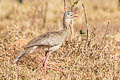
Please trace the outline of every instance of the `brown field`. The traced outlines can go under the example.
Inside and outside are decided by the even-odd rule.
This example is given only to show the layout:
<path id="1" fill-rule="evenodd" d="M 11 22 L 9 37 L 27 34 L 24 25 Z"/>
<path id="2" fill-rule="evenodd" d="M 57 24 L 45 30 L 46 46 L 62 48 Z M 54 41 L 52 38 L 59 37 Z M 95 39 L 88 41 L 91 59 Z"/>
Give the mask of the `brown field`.
<path id="1" fill-rule="evenodd" d="M 76 6 L 79 13 L 79 18 L 74 20 L 74 24 L 75 36 L 73 40 L 69 40 L 69 38 L 70 34 L 66 39 L 62 46 L 57 52 L 53 53 L 48 62 L 48 65 L 51 66 L 64 70 L 64 75 L 60 72 L 49 69 L 47 71 L 47 80 L 120 80 L 120 4 L 119 0 L 80 0 L 80 1 Z M 23 0 L 23 3 L 19 3 L 18 0 L 0 0 L 0 80 L 42 80 L 44 79 L 43 72 L 44 74 L 43 67 L 43 60 L 45 56 L 44 52 L 42 52 L 39 50 L 35 51 L 34 54 L 27 54 L 17 63 L 19 64 L 13 64 L 13 60 L 23 49 L 26 43 L 33 38 L 39 35 L 40 34 L 50 31 L 54 31 L 60 29 L 60 26 L 62 26 L 62 19 L 64 11 L 63 0 L 48 0 L 46 3 L 46 0 Z M 86 33 L 84 11 L 83 13 L 82 3 L 84 3 L 86 10 L 87 18 L 88 16 L 89 34 L 88 44 L 86 47 L 86 34 L 82 35 L 80 34 L 80 30 L 84 30 L 82 31 Z M 73 3 L 72 0 L 67 0 L 67 9 L 69 9 L 70 5 Z M 109 20 L 110 23 L 107 29 L 107 24 Z"/>

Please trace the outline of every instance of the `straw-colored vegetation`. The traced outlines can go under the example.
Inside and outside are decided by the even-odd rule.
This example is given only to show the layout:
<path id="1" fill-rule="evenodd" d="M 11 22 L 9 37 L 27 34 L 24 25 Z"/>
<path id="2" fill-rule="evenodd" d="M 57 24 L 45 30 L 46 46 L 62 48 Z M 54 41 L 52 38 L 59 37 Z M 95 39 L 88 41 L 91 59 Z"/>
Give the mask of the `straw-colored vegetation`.
<path id="1" fill-rule="evenodd" d="M 51 66 L 64 70 L 64 75 L 60 72 L 49 69 L 47 72 L 47 79 L 50 80 L 120 80 L 120 4 L 119 0 L 80 0 L 79 4 L 77 4 L 77 10 L 79 13 L 79 18 L 74 20 L 75 37 L 71 42 L 69 39 L 69 35 L 68 37 L 62 46 L 57 52 L 53 53 L 48 62 L 48 65 Z M 44 52 L 39 50 L 35 51 L 34 54 L 28 54 L 23 57 L 18 64 L 13 64 L 13 60 L 23 49 L 23 48 L 28 41 L 40 34 L 50 31 L 54 31 L 60 29 L 60 26 L 62 26 L 62 18 L 64 11 L 63 0 L 48 0 L 48 2 L 45 1 L 47 0 L 23 0 L 23 3 L 19 3 L 18 0 L 0 0 L 0 80 L 43 80 L 44 76 L 43 75 L 43 60 L 45 56 Z M 85 22 L 84 13 L 81 4 L 83 2 L 86 8 L 86 12 L 88 17 L 89 31 L 89 36 L 88 43 L 86 46 L 86 38 L 85 34 L 81 35 L 79 30 L 81 30 L 86 33 Z M 68 8 L 72 4 L 72 0 L 67 0 L 67 4 Z M 108 20 L 110 23 L 107 29 L 107 24 Z M 45 15 L 46 12 L 46 17 Z"/>

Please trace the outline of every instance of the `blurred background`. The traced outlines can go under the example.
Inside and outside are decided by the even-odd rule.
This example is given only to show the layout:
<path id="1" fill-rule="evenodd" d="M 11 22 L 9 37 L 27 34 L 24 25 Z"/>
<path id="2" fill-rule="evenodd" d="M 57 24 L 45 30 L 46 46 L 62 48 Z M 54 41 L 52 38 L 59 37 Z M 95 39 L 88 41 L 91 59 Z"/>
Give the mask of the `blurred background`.
<path id="1" fill-rule="evenodd" d="M 49 31 L 53 30 L 51 31 L 61 28 L 58 26 L 62 26 L 62 19 L 64 11 L 64 5 L 63 0 L 26 0 L 0 0 L 0 31 L 6 30 L 6 27 L 10 27 L 15 26 L 21 28 L 19 27 L 23 27 L 26 29 L 24 30 L 29 29 L 35 32 L 44 32 L 45 30 Z M 83 10 L 81 3 L 85 3 L 84 4 L 86 8 L 86 12 L 88 17 L 89 27 L 95 27 L 100 28 L 97 30 L 105 29 L 102 27 L 105 27 L 108 20 L 110 23 L 111 24 L 113 33 L 115 33 L 119 30 L 118 28 L 120 16 L 120 0 L 80 0 L 78 4 L 76 6 L 79 13 L 79 19 L 75 20 L 75 25 L 74 27 L 76 32 L 80 30 L 86 28 L 84 27 L 85 22 Z M 75 0 L 67 0 L 67 8 L 68 10 Z"/>

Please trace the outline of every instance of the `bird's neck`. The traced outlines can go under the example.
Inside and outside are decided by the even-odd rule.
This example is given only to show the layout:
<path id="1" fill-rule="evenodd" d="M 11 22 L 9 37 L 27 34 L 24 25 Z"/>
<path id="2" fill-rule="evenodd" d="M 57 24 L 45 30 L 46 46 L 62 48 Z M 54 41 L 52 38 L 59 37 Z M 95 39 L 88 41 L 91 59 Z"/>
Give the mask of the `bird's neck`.
<path id="1" fill-rule="evenodd" d="M 68 29 L 67 26 L 67 24 L 65 23 L 65 19 L 63 17 L 63 26 L 61 30 L 60 31 L 63 36 L 66 37 Z"/>
<path id="2" fill-rule="evenodd" d="M 63 26 L 62 31 L 61 29 L 62 34 L 66 36 L 67 34 L 68 29 L 70 25 L 71 19 L 65 19 L 65 17 L 63 17 Z"/>
<path id="3" fill-rule="evenodd" d="M 65 19 L 63 16 L 63 30 L 67 30 L 69 26 L 71 19 Z"/>

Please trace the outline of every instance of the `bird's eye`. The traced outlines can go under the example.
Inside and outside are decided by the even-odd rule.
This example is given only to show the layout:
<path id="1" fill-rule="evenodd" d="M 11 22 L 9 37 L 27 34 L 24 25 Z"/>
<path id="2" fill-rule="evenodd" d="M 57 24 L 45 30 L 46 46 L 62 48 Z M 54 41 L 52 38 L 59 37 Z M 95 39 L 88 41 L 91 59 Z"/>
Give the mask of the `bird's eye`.
<path id="1" fill-rule="evenodd" d="M 67 15 L 70 15 L 70 13 L 67 13 Z"/>

